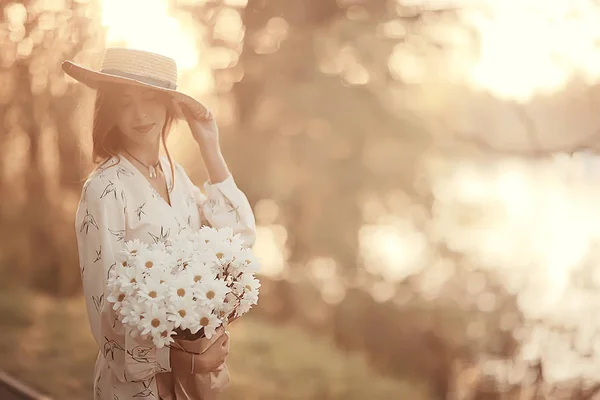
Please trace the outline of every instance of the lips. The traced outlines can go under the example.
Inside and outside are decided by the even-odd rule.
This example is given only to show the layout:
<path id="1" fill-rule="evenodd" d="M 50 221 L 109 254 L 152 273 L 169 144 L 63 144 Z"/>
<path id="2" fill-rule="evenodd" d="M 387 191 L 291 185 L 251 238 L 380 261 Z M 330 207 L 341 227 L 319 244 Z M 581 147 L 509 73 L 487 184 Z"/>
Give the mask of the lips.
<path id="1" fill-rule="evenodd" d="M 147 133 L 153 128 L 155 124 L 153 123 L 149 123 L 151 124 L 142 125 L 134 127 L 133 129 L 138 132 L 142 134 Z"/>

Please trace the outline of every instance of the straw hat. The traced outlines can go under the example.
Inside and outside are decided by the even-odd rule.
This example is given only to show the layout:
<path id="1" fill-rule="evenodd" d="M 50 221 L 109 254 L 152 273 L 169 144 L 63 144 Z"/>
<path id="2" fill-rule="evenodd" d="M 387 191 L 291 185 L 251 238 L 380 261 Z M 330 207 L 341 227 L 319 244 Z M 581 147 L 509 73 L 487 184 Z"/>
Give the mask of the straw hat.
<path id="1" fill-rule="evenodd" d="M 71 61 L 64 61 L 61 66 L 67 74 L 78 81 L 93 89 L 98 89 L 102 83 L 117 83 L 148 87 L 165 92 L 172 96 L 175 103 L 184 103 L 197 119 L 204 119 L 208 117 L 209 111 L 205 106 L 190 96 L 176 90 L 177 86 L 177 69 L 175 61 L 168 57 L 155 53 L 139 50 L 124 48 L 107 48 L 104 54 L 100 71 L 92 70 L 78 65 Z M 179 113 L 178 117 L 183 117 L 183 113 Z"/>

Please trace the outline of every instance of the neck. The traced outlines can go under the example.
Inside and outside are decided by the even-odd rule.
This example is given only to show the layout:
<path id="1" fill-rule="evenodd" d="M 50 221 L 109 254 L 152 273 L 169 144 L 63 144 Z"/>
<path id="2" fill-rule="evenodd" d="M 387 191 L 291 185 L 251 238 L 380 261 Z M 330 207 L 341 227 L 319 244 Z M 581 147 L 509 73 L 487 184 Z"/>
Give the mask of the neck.
<path id="1" fill-rule="evenodd" d="M 149 166 L 155 166 L 159 162 L 159 158 L 160 140 L 155 143 L 142 145 L 137 143 L 129 143 L 125 144 L 124 148 L 126 156 L 133 155 L 136 159 Z"/>

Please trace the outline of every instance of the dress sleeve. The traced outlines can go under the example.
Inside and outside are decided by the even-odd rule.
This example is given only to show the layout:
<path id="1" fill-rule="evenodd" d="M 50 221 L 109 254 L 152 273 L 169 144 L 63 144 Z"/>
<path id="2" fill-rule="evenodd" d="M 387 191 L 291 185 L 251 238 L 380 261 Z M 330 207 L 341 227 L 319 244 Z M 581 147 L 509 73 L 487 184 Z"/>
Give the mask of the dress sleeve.
<path id="1" fill-rule="evenodd" d="M 110 369 L 121 382 L 146 381 L 161 372 L 171 371 L 169 347 L 157 349 L 150 339 L 132 338 L 130 334 L 130 327 L 121 323 L 107 298 L 107 283 L 109 272 L 116 264 L 116 256 L 125 241 L 126 226 L 124 206 L 125 202 L 124 193 L 116 188 L 112 181 L 97 178 L 88 182 L 84 188 L 76 215 L 76 228 L 80 265 L 80 269 L 88 317 L 92 333 Z"/>
<path id="2" fill-rule="evenodd" d="M 252 247 L 256 239 L 256 225 L 254 213 L 245 194 L 238 188 L 232 175 L 229 175 L 226 179 L 221 182 L 211 184 L 208 180 L 204 184 L 204 192 L 192 182 L 187 174 L 179 164 L 180 170 L 191 190 L 199 210 L 201 221 L 209 224 L 213 227 L 219 229 L 225 227 L 229 227 L 233 229 L 234 234 L 240 234 L 242 239 L 247 247 Z"/>

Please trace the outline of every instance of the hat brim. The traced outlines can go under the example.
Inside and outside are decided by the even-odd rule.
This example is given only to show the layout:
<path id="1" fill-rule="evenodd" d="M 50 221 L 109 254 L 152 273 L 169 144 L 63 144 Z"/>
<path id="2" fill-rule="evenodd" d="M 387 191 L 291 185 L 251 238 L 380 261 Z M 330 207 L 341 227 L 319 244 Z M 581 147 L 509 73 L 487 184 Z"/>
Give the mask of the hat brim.
<path id="1" fill-rule="evenodd" d="M 151 88 L 166 93 L 171 96 L 175 105 L 184 104 L 193 116 L 199 120 L 206 119 L 210 114 L 209 109 L 201 103 L 192 97 L 176 90 L 166 88 L 138 80 L 97 71 L 80 66 L 70 61 L 64 61 L 62 64 L 63 71 L 77 81 L 92 89 L 97 90 L 105 83 L 111 83 L 131 85 Z M 185 119 L 185 114 L 178 108 L 177 118 Z"/>

